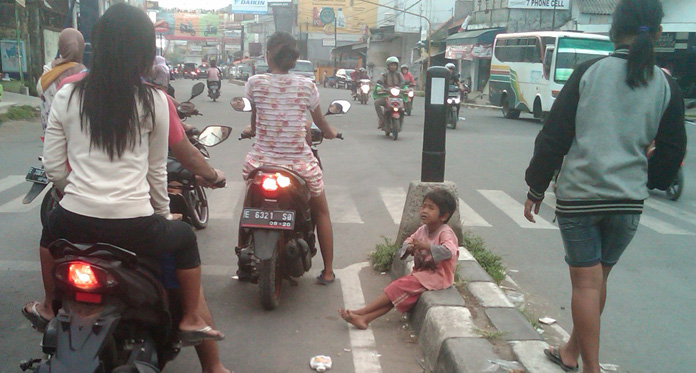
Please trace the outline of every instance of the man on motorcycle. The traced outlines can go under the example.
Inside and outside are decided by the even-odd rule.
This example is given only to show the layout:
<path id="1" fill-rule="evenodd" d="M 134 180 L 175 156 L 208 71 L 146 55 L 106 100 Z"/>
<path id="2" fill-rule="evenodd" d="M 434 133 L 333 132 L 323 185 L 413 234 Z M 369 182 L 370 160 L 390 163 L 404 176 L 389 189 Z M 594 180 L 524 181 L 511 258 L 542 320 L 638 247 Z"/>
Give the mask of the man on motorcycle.
<path id="1" fill-rule="evenodd" d="M 355 68 L 350 74 L 351 82 L 351 91 L 353 96 L 357 95 L 357 91 L 359 76 L 359 68 Z"/>
<path id="2" fill-rule="evenodd" d="M 413 75 L 409 72 L 409 68 L 406 64 L 402 64 L 400 69 L 402 74 L 404 78 L 408 83 L 410 85 L 415 85 L 415 80 Z"/>
<path id="3" fill-rule="evenodd" d="M 380 80 L 378 82 L 382 87 L 385 90 L 392 87 L 396 87 L 401 88 L 405 81 L 403 76 L 398 70 L 399 62 L 398 57 L 392 56 L 386 59 L 387 72 L 383 73 Z M 384 112 L 386 109 L 387 100 L 383 93 L 376 90 L 375 93 L 375 100 L 374 104 L 379 120 L 378 129 L 382 129 L 384 124 Z"/>
<path id="4" fill-rule="evenodd" d="M 453 85 L 457 87 L 458 91 L 461 93 L 463 89 L 460 79 L 460 74 L 456 73 L 455 68 L 456 68 L 454 64 L 452 63 L 448 63 L 444 66 L 448 69 L 450 73 L 450 78 L 449 85 Z M 459 117 L 460 107 L 461 107 L 461 103 L 457 105 L 457 117 Z M 461 98 L 461 94 L 460 93 L 460 98 Z"/>
<path id="5" fill-rule="evenodd" d="M 221 92 L 221 80 L 220 78 L 221 74 L 220 69 L 216 66 L 216 62 L 215 60 L 211 60 L 210 62 L 210 66 L 207 70 L 207 86 L 209 90 L 210 88 L 211 82 L 216 82 L 218 86 L 218 92 Z"/>

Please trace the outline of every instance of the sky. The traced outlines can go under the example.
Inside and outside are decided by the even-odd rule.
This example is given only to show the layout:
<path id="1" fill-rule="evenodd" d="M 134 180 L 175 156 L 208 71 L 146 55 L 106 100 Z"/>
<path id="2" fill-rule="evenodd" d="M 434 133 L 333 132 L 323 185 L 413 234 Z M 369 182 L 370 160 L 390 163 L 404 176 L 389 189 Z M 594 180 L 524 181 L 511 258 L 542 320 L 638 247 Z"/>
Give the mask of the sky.
<path id="1" fill-rule="evenodd" d="M 159 6 L 162 8 L 174 8 L 195 10 L 196 9 L 208 9 L 213 10 L 222 8 L 228 6 L 232 3 L 232 0 L 198 0 L 194 1 L 188 0 L 159 0 Z"/>

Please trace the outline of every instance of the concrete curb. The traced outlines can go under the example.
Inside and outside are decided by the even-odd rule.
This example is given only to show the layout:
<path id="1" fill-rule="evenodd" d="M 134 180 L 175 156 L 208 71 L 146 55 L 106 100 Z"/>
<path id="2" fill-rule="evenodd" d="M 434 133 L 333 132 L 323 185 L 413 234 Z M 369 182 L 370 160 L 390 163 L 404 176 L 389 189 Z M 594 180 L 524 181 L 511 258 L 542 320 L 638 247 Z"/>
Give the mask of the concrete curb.
<path id="1" fill-rule="evenodd" d="M 40 98 L 27 95 L 24 95 L 11 92 L 4 91 L 2 96 L 2 100 L 0 100 L 0 113 L 5 113 L 11 106 L 15 106 L 28 105 L 36 107 L 40 106 Z"/>
<path id="2" fill-rule="evenodd" d="M 426 371 L 433 372 L 480 372 L 490 366 L 490 360 L 501 360 L 495 353 L 493 344 L 483 337 L 474 323 L 471 313 L 460 293 L 453 287 L 442 290 L 425 292 L 408 315 L 410 323 L 418 337 L 418 341 L 424 356 Z M 518 362 L 529 372 L 562 372 L 561 368 L 546 359 L 542 350 L 548 346 L 526 318 L 512 303 L 501 288 L 497 286 L 465 247 L 460 247 L 458 274 L 465 282 L 469 292 L 476 298 L 490 324 L 502 334 L 502 338 L 508 343 Z M 392 267 L 392 277 L 399 277 L 411 272 L 412 261 L 402 261 L 395 257 Z"/>

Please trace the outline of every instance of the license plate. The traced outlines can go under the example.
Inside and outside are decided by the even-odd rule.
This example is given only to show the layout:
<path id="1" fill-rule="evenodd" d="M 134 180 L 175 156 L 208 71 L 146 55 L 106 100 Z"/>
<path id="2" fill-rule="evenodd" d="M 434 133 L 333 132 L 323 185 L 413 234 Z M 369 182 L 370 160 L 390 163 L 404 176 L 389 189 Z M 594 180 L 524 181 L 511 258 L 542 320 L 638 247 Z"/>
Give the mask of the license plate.
<path id="1" fill-rule="evenodd" d="M 44 170 L 41 168 L 34 167 L 30 167 L 30 169 L 27 174 L 25 178 L 26 182 L 27 181 L 43 184 L 48 184 L 49 182 Z"/>
<path id="2" fill-rule="evenodd" d="M 240 226 L 247 228 L 266 228 L 290 230 L 294 229 L 295 215 L 295 211 L 274 210 L 274 211 L 250 208 L 244 208 L 240 222 Z"/>

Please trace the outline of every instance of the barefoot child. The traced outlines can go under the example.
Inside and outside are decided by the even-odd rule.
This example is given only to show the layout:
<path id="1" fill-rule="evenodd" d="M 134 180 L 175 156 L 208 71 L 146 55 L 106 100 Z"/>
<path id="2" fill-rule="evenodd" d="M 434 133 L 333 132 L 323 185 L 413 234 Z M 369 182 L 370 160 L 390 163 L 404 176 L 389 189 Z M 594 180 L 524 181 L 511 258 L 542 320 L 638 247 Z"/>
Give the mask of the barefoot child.
<path id="1" fill-rule="evenodd" d="M 455 267 L 458 259 L 458 240 L 452 229 L 446 224 L 449 220 L 456 207 L 456 201 L 450 193 L 442 189 L 435 189 L 426 195 L 420 208 L 420 220 L 423 225 L 413 234 L 405 240 L 403 245 L 396 255 L 403 260 L 410 255 L 414 255 L 414 268 L 411 274 L 400 278 L 390 283 L 384 290 L 383 294 L 363 308 L 356 310 L 338 309 L 339 314 L 344 320 L 360 329 L 366 329 L 369 323 L 375 319 L 385 314 L 394 307 L 402 313 L 409 311 L 424 291 L 445 289 L 453 284 Z"/>

